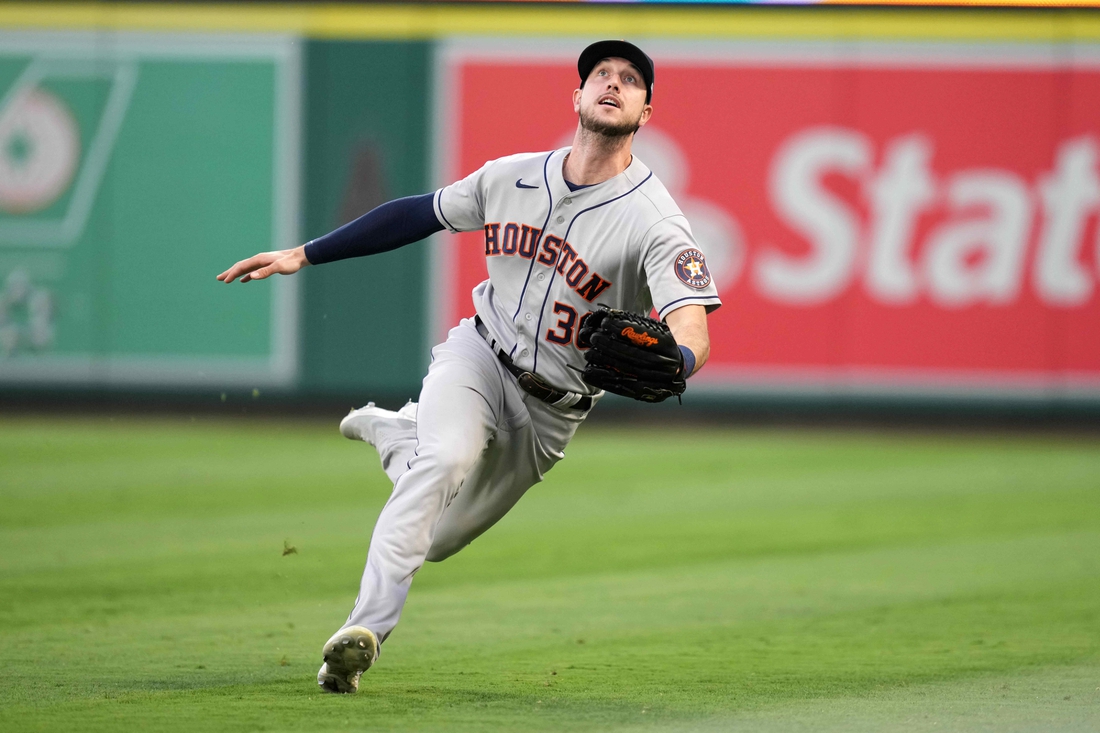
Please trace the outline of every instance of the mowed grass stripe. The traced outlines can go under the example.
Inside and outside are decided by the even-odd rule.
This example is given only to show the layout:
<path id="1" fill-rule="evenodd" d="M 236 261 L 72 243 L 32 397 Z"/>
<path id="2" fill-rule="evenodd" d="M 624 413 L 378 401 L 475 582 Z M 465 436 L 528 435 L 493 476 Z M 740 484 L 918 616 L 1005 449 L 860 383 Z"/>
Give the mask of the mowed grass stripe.
<path id="1" fill-rule="evenodd" d="M 936 724 L 1007 729 L 993 695 L 1055 731 L 1100 726 L 1100 705 L 1073 700 L 1090 674 L 1100 674 L 1100 441 L 1084 438 L 714 430 L 679 433 L 583 429 L 567 459 L 492 531 L 447 563 L 426 566 L 417 577 L 404 620 L 355 698 L 321 697 L 312 685 L 320 642 L 341 622 L 354 595 L 372 523 L 389 490 L 370 448 L 340 440 L 332 423 L 51 420 L 0 421 L 0 683 L 0 729 L 115 729 L 140 725 L 157 729 L 378 730 L 778 730 L 810 727 L 890 730 Z M 1047 697 L 1027 695 L 1027 675 L 1039 675 Z"/>
<path id="2" fill-rule="evenodd" d="M 875 558 L 835 556 L 815 563 L 785 559 L 700 568 L 674 582 L 655 573 L 612 576 L 571 584 L 556 582 L 501 583 L 473 594 L 455 589 L 425 592 L 412 603 L 406 622 L 371 681 L 373 693 L 399 695 L 427 684 L 453 700 L 489 688 L 554 699 L 613 701 L 623 695 L 669 711 L 730 710 L 940 679 L 1095 657 L 1095 594 L 1074 579 L 1043 577 L 1038 567 L 1070 549 L 1096 551 L 1096 537 L 1068 543 L 1036 540 L 1006 546 L 949 548 L 914 581 L 916 551 L 881 553 Z M 315 648 L 284 620 L 317 618 L 325 613 L 290 602 L 275 619 L 240 608 L 226 618 L 185 625 L 182 634 L 174 617 L 98 625 L 83 632 L 82 658 L 100 671 L 94 687 L 68 675 L 37 675 L 39 691 L 58 692 L 51 682 L 65 686 L 64 698 L 182 689 L 237 687 L 242 677 L 261 685 L 280 680 L 279 653 L 290 655 L 302 675 L 308 674 Z M 36 659 L 65 652 L 80 631 L 62 623 L 56 640 L 33 633 L 10 637 L 17 673 L 33 673 Z M 972 569 L 984 575 L 980 588 L 957 588 L 946 582 L 958 574 L 951 559 L 961 552 L 975 558 Z M 111 655 L 116 643 L 138 642 L 148 655 L 147 664 L 138 670 Z M 985 575 L 999 556 L 1005 569 L 1022 562 L 1033 575 L 1002 569 L 993 579 Z M 855 567 L 878 567 L 879 571 L 852 577 Z M 1022 582 L 1032 583 L 1026 594 L 1015 586 Z"/>

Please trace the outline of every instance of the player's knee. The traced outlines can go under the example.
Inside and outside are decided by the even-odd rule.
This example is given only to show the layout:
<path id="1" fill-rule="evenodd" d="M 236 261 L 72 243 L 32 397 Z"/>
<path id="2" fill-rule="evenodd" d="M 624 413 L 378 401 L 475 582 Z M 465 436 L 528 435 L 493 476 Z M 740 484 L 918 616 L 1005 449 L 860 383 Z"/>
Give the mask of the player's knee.
<path id="1" fill-rule="evenodd" d="M 475 510 L 463 509 L 451 504 L 438 525 L 427 555 L 428 561 L 437 562 L 444 560 L 465 548 L 492 523 L 486 521 L 486 517 Z"/>
<path id="2" fill-rule="evenodd" d="M 444 524 L 436 534 L 425 559 L 432 562 L 440 562 L 450 557 L 469 545 L 479 533 L 473 524 L 461 521 L 456 523 L 453 518 Z"/>
<path id="3" fill-rule="evenodd" d="M 454 483 L 461 482 L 476 460 L 479 453 L 457 445 L 450 445 L 439 449 L 428 451 L 421 454 L 421 459 L 430 462 L 434 469 L 446 483 Z"/>
<path id="4" fill-rule="evenodd" d="M 441 543 L 439 542 L 433 543 L 426 557 L 427 562 L 440 562 L 450 557 L 455 554 L 468 544 L 468 542 L 445 541 Z"/>

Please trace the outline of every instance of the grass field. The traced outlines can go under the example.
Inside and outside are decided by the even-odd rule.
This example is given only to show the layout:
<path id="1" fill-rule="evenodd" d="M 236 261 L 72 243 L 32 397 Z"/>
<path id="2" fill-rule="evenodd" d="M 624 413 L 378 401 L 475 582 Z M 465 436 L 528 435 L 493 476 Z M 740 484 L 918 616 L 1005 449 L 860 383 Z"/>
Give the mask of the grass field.
<path id="1" fill-rule="evenodd" d="M 340 439 L 333 422 L 12 418 L 0 421 L 0 731 L 28 730 L 881 731 L 1100 731 L 1100 439 L 1093 437 L 798 431 L 582 428 L 565 461 L 495 528 L 457 556 L 419 572 L 403 619 L 357 696 L 323 696 L 314 684 L 321 643 L 341 624 L 354 598 L 371 528 L 390 488 L 371 448 Z"/>

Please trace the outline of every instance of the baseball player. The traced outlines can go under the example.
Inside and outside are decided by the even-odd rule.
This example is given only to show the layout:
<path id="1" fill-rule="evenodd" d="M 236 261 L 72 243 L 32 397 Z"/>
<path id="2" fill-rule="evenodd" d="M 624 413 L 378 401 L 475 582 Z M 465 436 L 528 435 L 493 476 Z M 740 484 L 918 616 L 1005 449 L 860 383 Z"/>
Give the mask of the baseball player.
<path id="1" fill-rule="evenodd" d="M 687 378 L 706 361 L 709 351 L 706 314 L 721 305 L 703 255 L 684 217 L 660 181 L 630 152 L 634 133 L 651 118 L 654 62 L 637 46 L 610 39 L 587 46 L 578 59 L 580 84 L 571 97 L 579 121 L 571 148 L 514 155 L 489 162 L 465 178 L 435 192 L 388 202 L 333 232 L 294 249 L 260 254 L 237 263 L 217 277 L 223 282 L 258 280 L 341 259 L 388 251 L 441 231 L 483 231 L 488 278 L 472 291 L 476 315 L 451 328 L 447 340 L 436 347 L 418 400 L 393 413 L 370 404 L 345 416 L 339 428 L 344 436 L 373 445 L 394 487 L 373 531 L 358 597 L 344 626 L 324 644 L 318 684 L 328 692 L 356 692 L 361 674 L 377 660 L 379 648 L 397 625 L 413 576 L 425 561 L 440 561 L 456 553 L 499 520 L 562 456 L 573 434 L 606 389 L 650 402 L 681 394 Z M 655 309 L 661 323 L 643 317 Z"/>

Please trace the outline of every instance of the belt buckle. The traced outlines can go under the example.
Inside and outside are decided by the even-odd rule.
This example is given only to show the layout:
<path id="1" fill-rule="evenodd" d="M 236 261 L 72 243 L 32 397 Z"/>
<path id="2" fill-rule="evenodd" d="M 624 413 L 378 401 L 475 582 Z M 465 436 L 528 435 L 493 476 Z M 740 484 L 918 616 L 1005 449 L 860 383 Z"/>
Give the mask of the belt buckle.
<path id="1" fill-rule="evenodd" d="M 517 381 L 524 390 L 541 400 L 546 401 L 556 391 L 551 387 L 537 375 L 532 372 L 525 371 L 517 377 Z"/>

